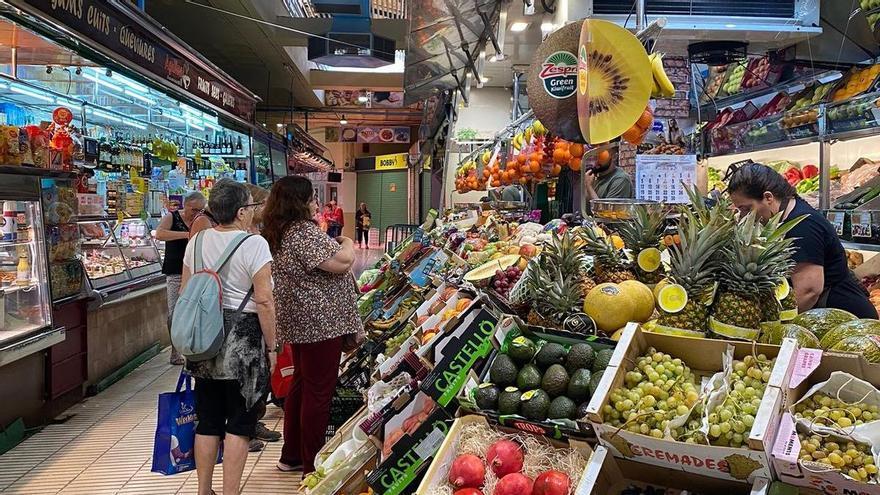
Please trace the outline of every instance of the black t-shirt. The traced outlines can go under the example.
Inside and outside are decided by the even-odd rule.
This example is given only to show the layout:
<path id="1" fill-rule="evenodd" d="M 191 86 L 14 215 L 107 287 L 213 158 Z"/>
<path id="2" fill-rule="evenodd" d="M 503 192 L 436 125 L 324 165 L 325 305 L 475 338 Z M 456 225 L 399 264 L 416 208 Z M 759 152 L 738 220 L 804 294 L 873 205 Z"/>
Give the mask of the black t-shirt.
<path id="1" fill-rule="evenodd" d="M 809 263 L 822 266 L 824 273 L 824 289 L 829 291 L 826 307 L 846 310 L 861 318 L 877 318 L 877 312 L 869 300 L 866 292 L 849 270 L 844 249 L 833 227 L 824 216 L 800 198 L 796 198 L 795 206 L 787 218 L 792 220 L 806 214 L 808 216 L 787 233 L 786 237 L 795 239 L 793 259 L 796 263 Z"/>
<path id="2" fill-rule="evenodd" d="M 188 241 L 187 239 L 179 239 L 165 242 L 165 253 L 162 268 L 162 273 L 166 275 L 181 275 L 182 273 L 184 255 Z M 172 212 L 172 225 L 170 230 L 176 232 L 189 232 L 189 228 L 183 220 L 179 211 Z"/>

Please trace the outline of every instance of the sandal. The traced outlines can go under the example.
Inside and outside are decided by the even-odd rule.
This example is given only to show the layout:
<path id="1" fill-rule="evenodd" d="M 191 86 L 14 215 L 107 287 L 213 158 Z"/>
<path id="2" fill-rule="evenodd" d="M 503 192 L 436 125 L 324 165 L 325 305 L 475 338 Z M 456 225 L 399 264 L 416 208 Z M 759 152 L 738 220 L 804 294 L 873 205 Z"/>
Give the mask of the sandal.
<path id="1" fill-rule="evenodd" d="M 293 465 L 289 465 L 278 460 L 276 467 L 279 471 L 284 472 L 291 472 L 302 471 L 303 467 L 303 463 L 298 463 Z"/>

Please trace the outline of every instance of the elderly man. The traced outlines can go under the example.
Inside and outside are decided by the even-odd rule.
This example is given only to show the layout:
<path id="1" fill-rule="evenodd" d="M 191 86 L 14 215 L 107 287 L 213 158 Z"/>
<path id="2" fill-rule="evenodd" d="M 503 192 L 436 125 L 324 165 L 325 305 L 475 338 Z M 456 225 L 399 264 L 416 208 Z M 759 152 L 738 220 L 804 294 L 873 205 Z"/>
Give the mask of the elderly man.
<path id="1" fill-rule="evenodd" d="M 182 207 L 163 216 L 156 230 L 156 239 L 165 242 L 165 252 L 162 269 L 162 273 L 166 275 L 168 318 L 168 327 L 170 332 L 172 316 L 179 296 L 184 253 L 190 236 L 190 229 L 193 221 L 206 207 L 207 200 L 200 192 L 193 192 L 185 197 Z M 174 365 L 183 365 L 185 360 L 173 347 L 170 362 Z"/>

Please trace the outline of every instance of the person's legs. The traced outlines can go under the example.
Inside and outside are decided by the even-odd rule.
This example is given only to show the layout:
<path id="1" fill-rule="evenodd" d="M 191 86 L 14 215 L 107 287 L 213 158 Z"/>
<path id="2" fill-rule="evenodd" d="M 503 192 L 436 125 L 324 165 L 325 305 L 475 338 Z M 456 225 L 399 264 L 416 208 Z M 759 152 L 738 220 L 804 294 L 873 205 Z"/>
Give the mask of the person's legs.
<path id="1" fill-rule="evenodd" d="M 223 495 L 239 495 L 244 466 L 248 455 L 248 448 L 250 440 L 255 434 L 255 429 L 260 409 L 258 405 L 261 399 L 248 410 L 244 397 L 241 395 L 239 382 L 235 380 L 223 380 L 225 395 L 225 414 L 227 419 L 225 431 L 223 466 Z"/>
<path id="2" fill-rule="evenodd" d="M 342 336 L 329 340 L 303 345 L 296 362 L 301 371 L 302 393 L 299 420 L 301 427 L 301 456 L 304 474 L 314 471 L 314 459 L 325 442 L 325 434 L 329 420 L 330 404 L 336 386 L 342 349 Z"/>
<path id="3" fill-rule="evenodd" d="M 224 434 L 225 420 L 224 390 L 220 381 L 195 377 L 195 410 L 198 420 L 194 448 L 198 482 L 198 495 L 212 495 L 212 480 L 221 438 Z"/>
<path id="4" fill-rule="evenodd" d="M 366 249 L 369 249 L 369 229 L 364 228 L 366 229 L 363 229 L 363 239 L 364 245 Z"/>
<path id="5" fill-rule="evenodd" d="M 301 437 L 300 410 L 302 402 L 302 383 L 294 383 L 287 395 L 284 404 L 283 439 L 282 453 L 279 463 L 279 468 L 298 466 L 302 464 L 301 453 Z M 296 368 L 296 377 L 301 381 L 302 375 L 300 345 L 292 344 L 293 362 Z"/>
<path id="6" fill-rule="evenodd" d="M 358 248 L 360 249 L 364 246 L 362 246 L 362 242 L 363 230 L 360 228 L 356 228 L 356 240 L 358 244 Z"/>
<path id="7" fill-rule="evenodd" d="M 170 334 L 172 323 L 173 313 L 179 298 L 179 295 L 181 283 L 181 275 L 166 275 L 166 292 L 168 315 L 167 322 L 169 333 Z M 175 365 L 181 365 L 185 364 L 185 360 L 172 345 L 170 364 Z"/>

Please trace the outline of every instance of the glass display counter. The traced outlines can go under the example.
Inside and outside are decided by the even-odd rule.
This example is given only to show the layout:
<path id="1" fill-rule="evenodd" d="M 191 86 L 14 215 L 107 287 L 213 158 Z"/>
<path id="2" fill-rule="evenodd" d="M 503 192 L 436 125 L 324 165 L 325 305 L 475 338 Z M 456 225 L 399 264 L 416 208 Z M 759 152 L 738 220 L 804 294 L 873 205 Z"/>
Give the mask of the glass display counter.
<path id="1" fill-rule="evenodd" d="M 82 259 L 86 275 L 92 288 L 102 292 L 108 293 L 161 276 L 161 258 L 150 234 L 150 230 L 146 223 L 140 219 L 127 219 L 121 221 L 99 220 L 83 221 L 79 222 L 79 230 L 82 241 Z"/>

